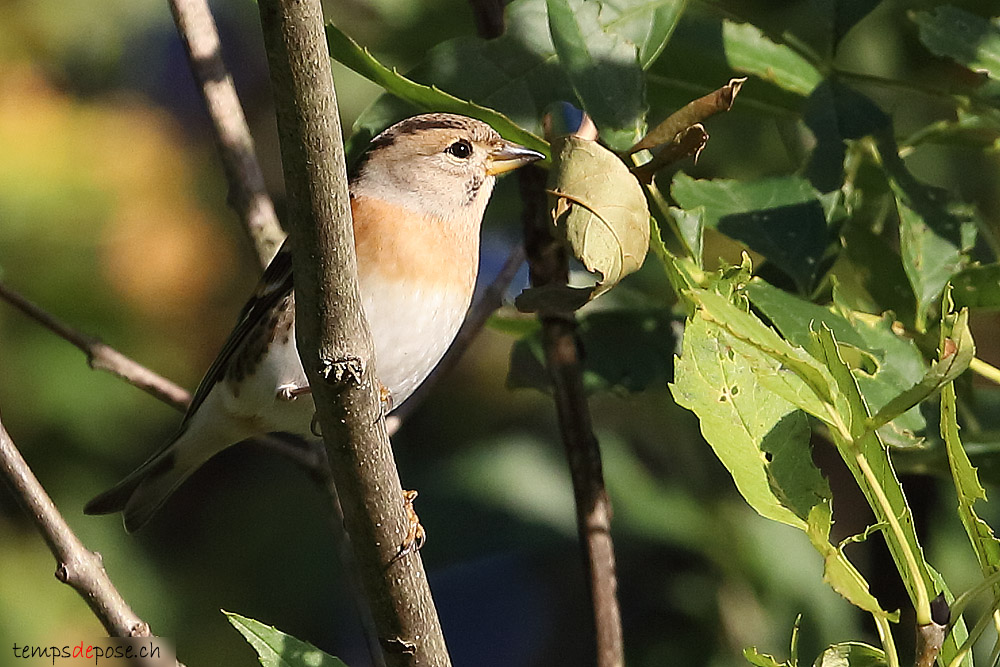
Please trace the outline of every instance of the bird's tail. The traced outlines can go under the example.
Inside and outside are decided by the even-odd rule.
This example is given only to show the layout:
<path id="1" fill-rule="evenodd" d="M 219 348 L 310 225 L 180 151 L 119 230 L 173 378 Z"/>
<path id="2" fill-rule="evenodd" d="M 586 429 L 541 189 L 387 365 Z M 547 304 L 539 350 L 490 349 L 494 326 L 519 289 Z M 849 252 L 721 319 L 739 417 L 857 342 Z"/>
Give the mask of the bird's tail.
<path id="1" fill-rule="evenodd" d="M 180 485 L 211 457 L 241 439 L 233 430 L 204 420 L 207 423 L 187 423 L 170 443 L 112 488 L 89 501 L 83 510 L 87 514 L 95 515 L 122 512 L 126 531 L 133 532 L 144 526 Z"/>

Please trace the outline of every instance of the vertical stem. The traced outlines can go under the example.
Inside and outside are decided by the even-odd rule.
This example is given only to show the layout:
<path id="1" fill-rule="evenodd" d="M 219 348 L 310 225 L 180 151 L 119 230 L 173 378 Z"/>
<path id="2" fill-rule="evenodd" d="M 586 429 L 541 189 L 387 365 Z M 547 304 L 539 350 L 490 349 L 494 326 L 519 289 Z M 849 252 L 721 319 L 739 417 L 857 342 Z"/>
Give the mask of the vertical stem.
<path id="1" fill-rule="evenodd" d="M 289 207 L 288 219 L 295 280 L 296 332 L 299 353 L 308 378 L 360 576 L 371 607 L 380 642 L 388 667 L 417 666 L 449 667 L 450 661 L 419 553 L 398 554 L 409 527 L 398 476 L 385 427 L 374 369 L 371 338 L 361 305 L 340 123 L 324 32 L 320 0 L 258 0 L 271 76 Z"/>
<path id="2" fill-rule="evenodd" d="M 582 378 L 581 349 L 576 333 L 577 323 L 573 313 L 540 313 L 547 369 L 553 386 L 559 425 L 571 473 L 576 505 L 577 521 L 593 609 L 598 667 L 619 667 L 625 664 L 613 543 L 610 530 L 611 509 L 604 483 L 599 445 L 594 432 Z M 544 192 L 545 175 L 538 167 L 529 166 L 521 169 L 522 198 L 525 204 L 525 242 L 532 285 L 566 284 L 568 277 L 568 260 L 564 245 L 552 236 L 547 219 L 547 206 Z"/>

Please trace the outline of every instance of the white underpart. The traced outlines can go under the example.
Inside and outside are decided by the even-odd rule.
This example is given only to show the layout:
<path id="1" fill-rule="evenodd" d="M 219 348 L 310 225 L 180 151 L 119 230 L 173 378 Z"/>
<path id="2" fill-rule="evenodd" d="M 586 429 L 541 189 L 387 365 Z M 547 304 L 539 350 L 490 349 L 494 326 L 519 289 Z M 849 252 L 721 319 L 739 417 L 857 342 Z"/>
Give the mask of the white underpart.
<path id="1" fill-rule="evenodd" d="M 376 376 L 390 392 L 394 408 L 403 403 L 426 378 L 444 355 L 462 323 L 469 305 L 467 290 L 442 288 L 441 284 L 416 287 L 411 282 L 391 281 L 370 274 L 362 277 L 362 303 L 373 338 Z M 243 380 L 236 396 L 228 382 L 220 382 L 206 398 L 205 403 L 192 420 L 192 427 L 198 431 L 198 414 L 216 414 L 215 407 L 231 417 L 234 441 L 266 432 L 289 432 L 308 438 L 314 407 L 311 395 L 305 394 L 289 399 L 281 396 L 282 389 L 304 387 L 307 383 L 297 352 L 293 329 L 287 345 L 273 344 L 255 373 Z"/>
<path id="2" fill-rule="evenodd" d="M 439 284 L 416 286 L 420 281 L 389 281 L 379 276 L 368 275 L 362 279 L 362 301 L 372 334 L 376 360 L 376 374 L 379 380 L 390 392 L 395 408 L 402 404 L 427 377 L 448 349 L 463 321 L 469 305 L 471 291 L 458 288 L 447 289 Z"/>

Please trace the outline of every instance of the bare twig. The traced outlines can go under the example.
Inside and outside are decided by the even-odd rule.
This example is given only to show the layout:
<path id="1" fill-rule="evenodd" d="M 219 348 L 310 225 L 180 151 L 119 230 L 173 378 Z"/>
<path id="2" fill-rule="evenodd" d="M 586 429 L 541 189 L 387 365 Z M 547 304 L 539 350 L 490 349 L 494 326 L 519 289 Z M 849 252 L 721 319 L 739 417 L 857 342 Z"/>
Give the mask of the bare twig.
<path id="1" fill-rule="evenodd" d="M 502 35 L 505 29 L 504 12 L 505 0 L 468 0 L 472 7 L 478 35 L 486 39 L 493 39 Z"/>
<path id="2" fill-rule="evenodd" d="M 40 308 L 19 294 L 0 282 L 0 297 L 43 326 L 74 345 L 86 354 L 89 365 L 94 369 L 107 371 L 181 411 L 185 409 L 190 400 L 190 394 L 185 389 L 136 362 L 98 339 L 75 330 Z"/>
<path id="3" fill-rule="evenodd" d="M 103 567 L 100 555 L 87 549 L 70 528 L 16 447 L 2 423 L 0 423 L 0 470 L 44 538 L 57 561 L 56 578 L 76 590 L 87 603 L 110 635 L 118 637 L 152 637 L 150 626 L 135 614 L 117 590 Z"/>
<path id="4" fill-rule="evenodd" d="M 455 339 L 442 359 L 429 376 L 406 402 L 396 409 L 386 420 L 387 431 L 393 436 L 405 420 L 426 397 L 436 383 L 456 366 L 467 349 L 473 343 L 485 326 L 491 315 L 503 305 L 503 296 L 525 260 L 524 246 L 519 245 L 512 249 L 500 271 L 472 305 Z"/>
<path id="5" fill-rule="evenodd" d="M 209 113 L 229 186 L 229 202 L 240 217 L 253 242 L 262 266 L 267 266 L 285 238 L 266 189 L 263 174 L 255 153 L 254 144 L 231 77 L 222 59 L 219 38 L 215 23 L 206 0 L 170 0 L 170 4 L 179 33 L 187 51 L 192 71 Z"/>
<path id="6" fill-rule="evenodd" d="M 271 74 L 286 185 L 296 287 L 296 331 L 298 347 L 310 383 L 348 531 L 388 665 L 428 665 L 447 667 L 450 662 L 419 554 L 398 558 L 400 545 L 409 528 L 402 500 L 402 491 L 386 433 L 373 365 L 371 340 L 360 301 L 341 132 L 319 0 L 260 0 L 258 4 Z"/>
<path id="7" fill-rule="evenodd" d="M 610 530 L 611 508 L 604 484 L 599 445 L 593 430 L 587 399 L 583 389 L 581 352 L 576 334 L 577 323 L 574 314 L 540 312 L 547 370 L 553 386 L 559 424 L 569 464 L 574 490 L 578 527 L 593 607 L 598 667 L 621 667 L 624 663 L 621 621 L 618 603 L 614 553 Z M 568 262 L 565 247 L 552 235 L 546 219 L 545 176 L 538 168 L 530 166 L 520 169 L 522 197 L 524 202 L 525 242 L 532 285 L 536 287 L 552 284 L 567 284 Z"/>

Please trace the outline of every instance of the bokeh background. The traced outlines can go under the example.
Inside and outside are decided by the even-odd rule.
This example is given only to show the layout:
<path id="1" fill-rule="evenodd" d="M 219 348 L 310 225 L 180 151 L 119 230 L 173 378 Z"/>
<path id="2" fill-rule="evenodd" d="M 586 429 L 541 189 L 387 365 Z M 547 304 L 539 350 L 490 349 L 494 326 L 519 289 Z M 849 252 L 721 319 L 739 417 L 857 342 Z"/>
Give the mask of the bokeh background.
<path id="1" fill-rule="evenodd" d="M 215 355 L 259 274 L 251 247 L 226 202 L 226 188 L 209 129 L 166 3 L 149 1 L 0 0 L 0 278 L 63 320 L 192 389 Z M 220 613 L 220 607 L 274 625 L 358 666 L 369 662 L 332 534 L 327 498 L 303 470 L 273 451 L 242 444 L 209 461 L 141 534 L 126 536 L 117 517 L 83 517 L 84 501 L 115 482 L 170 436 L 180 416 L 148 395 L 87 366 L 81 352 L 0 303 L 0 414 L 15 442 L 83 542 L 102 553 L 108 572 L 139 615 L 175 644 L 188 665 L 255 665 L 255 655 Z M 405 487 L 419 489 L 418 511 L 430 538 L 422 553 L 456 665 L 586 665 L 591 645 L 587 596 L 576 538 L 571 489 L 550 399 L 540 391 L 506 388 L 512 335 L 489 328 L 405 423 L 393 442 Z M 667 389 L 674 341 L 666 337 L 649 344 L 657 360 L 646 392 L 595 394 L 592 404 L 612 500 L 628 661 L 632 665 L 740 665 L 745 645 L 785 657 L 792 624 L 802 614 L 801 656 L 808 660 L 830 642 L 873 637 L 865 619 L 821 582 L 821 562 L 802 533 L 758 518 L 737 495 L 727 474 L 701 440 L 694 416 L 675 406 Z M 0 665 L 13 643 L 47 645 L 100 636 L 102 629 L 76 594 L 53 579 L 54 560 L 7 488 L 0 486 Z M 463 0 L 358 0 L 328 4 L 327 16 L 385 63 L 406 70 L 441 39 L 476 33 L 471 8 Z M 284 208 L 270 94 L 255 4 L 244 0 L 213 1 L 222 39 L 279 211 Z M 926 53 L 905 11 L 933 4 L 889 0 L 852 32 L 840 66 L 887 77 L 945 86 L 956 69 Z M 781 140 L 775 107 L 738 103 L 729 115 L 712 120 L 710 142 L 699 164 L 684 169 L 700 177 L 752 178 L 787 173 L 797 165 Z M 913 171 L 977 204 L 995 230 L 1000 228 L 1000 161 L 996 153 L 932 146 L 910 161 Z M 932 561 L 958 591 L 979 577 L 952 507 L 931 476 L 906 479 Z M 509 178 L 498 193 L 484 231 L 483 280 L 495 273 L 520 234 L 515 183 Z M 891 113 L 903 134 L 949 111 L 906 87 L 870 92 Z M 730 2 L 742 16 L 809 34 L 810 3 Z M 375 99 L 380 89 L 340 67 L 334 69 L 345 129 Z M 851 548 L 889 609 L 904 603 L 877 545 Z M 662 276 L 649 267 L 622 287 L 615 299 L 667 302 Z M 664 82 L 688 65 L 684 41 L 698 38 L 694 25 L 684 24 L 656 67 Z M 841 536 L 864 527 L 866 505 L 837 496 Z M 976 322 L 981 356 L 996 364 L 996 318 Z M 738 256 L 739 247 L 710 238 L 706 258 Z M 816 456 L 836 479 L 837 467 L 820 441 Z M 988 16 L 989 1 L 962 4 Z M 682 100 L 708 91 L 669 91 Z"/>

